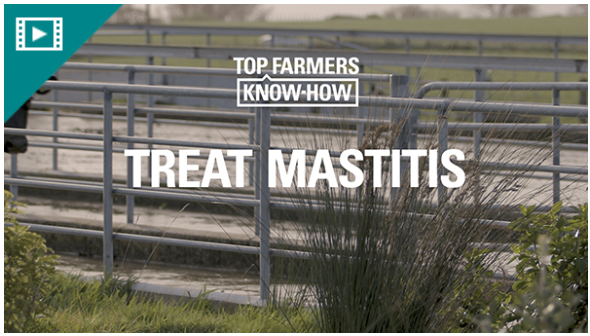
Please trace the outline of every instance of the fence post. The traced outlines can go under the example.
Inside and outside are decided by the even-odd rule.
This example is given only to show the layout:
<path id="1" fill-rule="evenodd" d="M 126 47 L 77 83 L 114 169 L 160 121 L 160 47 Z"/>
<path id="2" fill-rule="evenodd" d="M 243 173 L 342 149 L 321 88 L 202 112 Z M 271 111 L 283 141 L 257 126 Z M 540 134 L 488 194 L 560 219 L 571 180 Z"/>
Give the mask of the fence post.
<path id="1" fill-rule="evenodd" d="M 580 90 L 579 103 L 581 105 L 588 105 L 588 98 L 587 100 L 588 95 L 588 91 L 586 90 Z M 581 123 L 587 123 L 588 119 L 586 118 L 580 117 L 579 119 Z M 587 79 L 583 79 L 579 81 L 582 82 L 586 82 L 588 81 Z"/>
<path id="2" fill-rule="evenodd" d="M 103 234 L 103 251 L 104 273 L 105 279 L 109 278 L 112 274 L 113 270 L 113 242 L 112 227 L 113 215 L 112 211 L 113 205 L 112 194 L 113 196 L 112 157 L 112 120 L 113 116 L 112 101 L 112 93 L 104 90 L 104 103 L 103 118 L 104 122 L 103 145 L 103 219 L 104 223 Z"/>
<path id="3" fill-rule="evenodd" d="M 52 109 L 53 121 L 52 119 L 53 124 L 52 127 L 53 131 L 58 131 L 58 109 L 59 108 L 55 107 Z M 58 167 L 58 150 L 57 148 L 53 148 L 52 153 L 52 169 L 57 171 Z M 54 102 L 58 102 L 58 90 L 53 90 L 52 97 Z M 57 143 L 58 142 L 58 138 L 57 137 L 53 137 L 53 143 Z"/>
<path id="4" fill-rule="evenodd" d="M 270 108 L 261 108 L 260 129 L 261 134 L 260 151 L 260 215 L 259 219 L 260 227 L 260 298 L 264 303 L 268 302 L 270 286 L 270 195 L 268 169 L 268 153 L 270 145 L 271 122 L 270 113 Z"/>
<path id="5" fill-rule="evenodd" d="M 255 128 L 256 128 L 255 124 L 256 120 L 251 118 L 249 119 L 248 120 L 248 136 L 249 144 L 253 145 L 254 143 L 255 145 Z M 255 163 L 251 162 L 249 164 L 249 184 L 250 186 L 254 186 L 255 178 L 254 180 L 255 174 L 254 167 Z M 255 114 L 255 108 L 253 107 L 249 107 L 249 112 L 253 114 Z"/>
<path id="6" fill-rule="evenodd" d="M 473 143 L 474 157 L 475 161 L 478 161 L 480 157 L 481 133 L 481 130 L 477 130 L 473 131 Z M 483 69 L 475 69 L 475 82 L 481 82 L 485 81 L 485 73 Z M 479 185 L 480 177 L 478 173 L 475 177 L 476 179 L 475 185 L 476 189 L 474 194 L 475 198 L 475 203 L 479 203 L 480 198 Z M 485 91 L 474 91 L 474 98 L 476 102 L 483 102 L 485 99 Z M 484 118 L 482 112 L 474 112 L 473 117 L 475 123 L 484 123 Z M 480 42 L 481 45 L 481 39 Z"/>
<path id="7" fill-rule="evenodd" d="M 560 166 L 560 129 L 559 131 L 560 123 L 560 117 L 552 117 L 553 124 L 552 131 L 552 141 L 553 161 L 553 165 Z M 559 202 L 560 198 L 560 173 L 556 172 L 553 175 L 553 203 Z M 552 102 L 554 106 L 560 106 L 560 91 L 556 89 L 553 89 L 552 96 Z"/>
<path id="8" fill-rule="evenodd" d="M 255 154 L 255 182 L 254 186 L 255 192 L 255 199 L 260 202 L 261 196 L 260 184 L 261 164 L 261 151 L 257 151 Z M 255 117 L 255 144 L 260 147 L 261 143 L 261 107 L 254 107 Z M 256 236 L 260 236 L 260 206 L 255 207 L 255 232 Z"/>
<path id="9" fill-rule="evenodd" d="M 154 114 L 152 113 L 147 113 L 147 138 L 153 138 L 153 132 Z M 148 108 L 154 107 L 154 96 L 150 94 L 147 96 L 148 100 Z M 151 179 L 151 171 L 152 169 L 151 160 L 148 160 L 148 164 L 147 167 L 148 171 L 148 175 Z M 149 72 L 148 77 L 148 85 L 153 85 L 153 74 Z M 148 60 L 148 65 L 153 65 L 154 57 L 149 55 Z M 151 150 L 153 149 L 153 144 L 148 144 L 148 149 Z"/>
<path id="10" fill-rule="evenodd" d="M 309 35 L 311 36 L 308 36 L 308 47 L 309 49 L 313 49 L 313 36 Z"/>
<path id="11" fill-rule="evenodd" d="M 408 149 L 412 147 L 412 142 L 413 119 L 411 115 L 411 108 L 400 107 L 398 108 L 389 108 L 389 118 L 391 129 L 390 135 L 394 149 Z M 405 75 L 389 75 L 390 97 L 396 97 L 400 98 L 409 97 L 409 76 Z M 396 124 L 399 125 L 403 124 L 402 129 L 396 142 L 393 144 L 393 138 Z M 403 177 L 407 167 L 406 161 L 400 161 L 400 176 Z M 392 202 L 395 198 L 396 190 L 390 186 L 390 195 Z"/>
<path id="12" fill-rule="evenodd" d="M 365 129 L 365 124 L 363 123 L 359 123 L 356 125 L 357 131 L 357 142 L 359 147 L 361 146 L 363 141 Z M 365 113 L 364 107 L 358 106 L 357 109 L 357 119 L 361 119 L 365 118 Z M 359 96 L 363 96 L 364 94 L 364 83 L 361 81 L 359 81 Z M 364 71 L 364 65 L 360 64 L 359 65 L 359 73 L 363 73 Z"/>
<path id="13" fill-rule="evenodd" d="M 11 178 L 17 178 L 18 176 L 17 154 L 12 154 L 10 155 L 11 161 L 11 167 L 10 174 Z M 9 189 L 12 194 L 13 194 L 15 202 L 18 198 L 18 186 L 16 185 L 10 185 Z"/>
<path id="14" fill-rule="evenodd" d="M 443 203 L 446 193 L 441 183 L 441 177 L 446 171 L 441 163 L 442 153 L 447 150 L 448 146 L 448 115 L 449 101 L 444 102 L 439 104 L 437 111 L 437 120 L 438 118 L 437 126 L 438 140 L 439 144 L 438 149 L 438 170 L 437 187 L 438 197 L 437 199 L 439 207 Z"/>
<path id="15" fill-rule="evenodd" d="M 135 109 L 134 94 L 128 94 L 127 99 L 127 136 L 134 136 L 134 127 Z M 133 224 L 134 212 L 134 196 L 126 195 L 127 215 L 127 224 Z M 132 189 L 133 185 L 133 162 L 132 157 L 127 157 L 127 187 Z M 131 69 L 128 72 L 128 84 L 135 84 L 135 71 Z M 133 149 L 134 145 L 131 141 L 127 145 L 127 149 Z"/>

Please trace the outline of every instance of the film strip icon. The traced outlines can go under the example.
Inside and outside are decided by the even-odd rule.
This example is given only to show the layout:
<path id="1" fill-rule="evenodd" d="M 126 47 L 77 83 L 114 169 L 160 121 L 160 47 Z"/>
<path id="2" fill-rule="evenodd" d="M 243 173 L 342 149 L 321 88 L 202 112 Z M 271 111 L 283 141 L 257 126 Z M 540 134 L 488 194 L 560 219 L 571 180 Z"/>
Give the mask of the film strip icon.
<path id="1" fill-rule="evenodd" d="M 16 17 L 16 51 L 63 51 L 63 18 L 59 17 L 20 17 Z"/>

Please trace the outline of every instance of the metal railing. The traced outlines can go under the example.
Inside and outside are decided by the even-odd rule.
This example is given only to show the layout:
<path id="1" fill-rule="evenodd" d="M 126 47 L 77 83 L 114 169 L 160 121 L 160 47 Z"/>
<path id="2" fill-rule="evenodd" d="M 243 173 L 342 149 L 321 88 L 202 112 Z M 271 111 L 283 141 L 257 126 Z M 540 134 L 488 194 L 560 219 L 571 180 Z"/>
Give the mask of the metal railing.
<path id="1" fill-rule="evenodd" d="M 313 47 L 313 38 L 324 39 L 330 37 L 334 38 L 334 43 L 338 43 L 341 37 L 396 39 L 405 40 L 406 50 L 410 49 L 411 40 L 456 41 L 477 42 L 479 53 L 483 53 L 483 42 L 534 43 L 553 44 L 558 51 L 560 46 L 565 44 L 574 45 L 588 45 L 588 37 L 562 36 L 501 35 L 497 34 L 477 34 L 400 32 L 353 30 L 337 30 L 266 28 L 248 28 L 242 27 L 238 28 L 226 27 L 199 27 L 144 25 L 110 24 L 106 24 L 94 35 L 129 35 L 131 31 L 142 35 L 147 34 L 161 34 L 165 42 L 165 35 L 204 35 L 209 39 L 213 36 L 219 35 L 248 36 L 271 35 L 271 45 L 274 45 L 273 41 L 276 36 L 307 36 L 309 40 L 308 47 Z M 341 42 L 341 46 L 347 46 Z"/>
<path id="2" fill-rule="evenodd" d="M 479 157 L 479 148 L 482 141 L 481 136 L 481 131 L 492 130 L 514 130 L 533 131 L 552 130 L 554 164 L 559 166 L 560 148 L 560 133 L 566 130 L 571 131 L 583 132 L 587 130 L 586 126 L 580 125 L 571 125 L 563 127 L 559 125 L 527 124 L 484 124 L 480 113 L 475 112 L 475 123 L 450 123 L 450 130 L 472 130 L 474 135 L 473 140 L 475 158 Z M 457 82 L 431 82 L 420 88 L 416 94 L 416 98 L 423 98 L 426 92 L 437 89 L 459 90 L 556 90 L 559 97 L 559 90 L 587 90 L 587 83 L 521 83 Z M 230 69 L 197 68 L 185 67 L 153 66 L 105 64 L 71 63 L 65 63 L 61 69 L 79 70 L 110 71 L 128 72 L 129 84 L 134 84 L 135 73 L 152 73 L 229 76 L 236 76 L 235 71 Z M 215 117 L 219 116 L 218 112 L 174 110 L 170 109 L 153 108 L 153 99 L 147 108 L 136 108 L 133 95 L 129 93 L 127 111 L 136 112 L 143 112 L 147 113 L 148 138 L 152 137 L 152 132 L 154 120 L 153 113 L 183 115 L 190 115 L 204 117 Z M 357 74 L 360 81 L 390 82 L 390 95 L 407 95 L 409 87 L 399 84 L 403 82 L 401 76 L 378 74 Z M 54 131 L 57 131 L 57 107 L 68 107 L 101 110 L 102 106 L 85 104 L 50 103 L 34 102 L 32 106 L 53 107 Z M 361 143 L 364 133 L 364 128 L 367 123 L 379 123 L 383 120 L 363 120 L 360 109 L 356 119 L 346 121 L 357 126 L 357 142 Z M 225 117 L 248 119 L 249 142 L 254 143 L 253 113 L 224 112 Z M 560 176 L 559 172 L 552 171 L 554 183 L 554 201 L 559 200 L 560 189 L 559 184 Z M 435 126 L 431 124 L 420 123 L 416 121 L 411 126 L 413 130 L 432 130 Z M 306 121 L 334 122 L 338 124 L 341 120 L 337 118 L 321 117 L 308 117 Z M 197 124 L 219 127 L 235 127 L 234 124 L 215 122 L 200 122 Z M 133 222 L 133 198 L 128 196 L 128 223 Z M 285 121 L 299 121 L 300 117 L 294 116 L 277 115 L 275 119 Z M 128 135 L 132 137 L 134 128 L 134 121 L 127 118 L 128 124 Z M 274 126 L 273 129 L 302 131 L 306 128 L 298 128 Z M 57 168 L 57 149 L 53 151 L 53 166 Z M 151 172 L 151 162 L 147 163 L 148 176 Z M 576 145 L 581 149 L 587 149 L 587 145 Z M 526 141 L 518 141 L 514 143 L 526 144 L 531 145 Z M 455 111 L 459 109 L 456 104 L 461 102 L 457 100 L 454 104 Z M 326 77 L 337 78 L 342 75 L 329 75 Z M 311 78 L 324 75 L 307 75 Z M 250 184 L 253 184 L 252 174 L 250 174 Z M 133 144 L 129 143 L 127 148 L 133 148 Z M 253 170 L 253 165 L 251 161 L 249 170 Z M 505 103 L 501 103 L 500 108 L 505 108 Z M 576 112 L 569 116 L 578 116 Z M 522 111 L 512 110 L 515 112 L 526 113 Z M 175 122 L 168 119 L 166 122 Z M 541 141 L 538 145 L 544 145 Z M 96 116 L 86 116 L 91 118 Z"/>
<path id="3" fill-rule="evenodd" d="M 133 100 L 128 100 L 127 109 L 118 109 L 127 113 L 128 136 L 113 136 L 113 93 L 228 98 L 236 98 L 236 91 L 220 89 L 152 86 L 145 85 L 71 82 L 48 82 L 43 85 L 44 89 L 102 92 L 104 96 L 103 117 L 104 135 L 82 134 L 78 133 L 5 128 L 5 135 L 29 135 L 62 138 L 102 141 L 103 161 L 103 184 L 60 182 L 48 179 L 19 178 L 16 171 L 16 159 L 12 165 L 11 176 L 5 178 L 5 184 L 13 186 L 30 186 L 99 193 L 103 193 L 103 204 L 104 228 L 103 232 L 105 273 L 111 274 L 113 262 L 113 239 L 120 239 L 150 242 L 157 238 L 113 233 L 112 228 L 113 215 L 112 210 L 113 195 L 125 195 L 129 201 L 138 196 L 164 198 L 199 202 L 232 204 L 256 208 L 255 222 L 260 240 L 260 248 L 196 242 L 188 243 L 166 238 L 166 242 L 173 244 L 188 244 L 195 247 L 260 254 L 260 295 L 262 300 L 268 300 L 270 280 L 270 255 L 306 257 L 304 252 L 278 250 L 270 250 L 270 208 L 292 208 L 297 206 L 292 200 L 272 198 L 268 184 L 268 158 L 266 154 L 270 147 L 271 119 L 307 122 L 313 120 L 327 122 L 342 122 L 340 118 L 272 114 L 269 107 L 257 108 L 252 112 L 220 112 L 180 110 L 157 108 L 135 108 Z M 222 149 L 252 149 L 255 153 L 254 168 L 255 197 L 236 194 L 218 196 L 210 193 L 187 192 L 131 187 L 132 161 L 128 159 L 127 186 L 113 184 L 112 166 L 113 142 L 121 142 L 130 145 L 135 143 Z M 437 130 L 439 142 L 439 154 L 447 150 L 449 129 L 453 127 L 488 127 L 483 124 L 473 124 L 465 126 L 449 124 L 447 117 L 449 111 L 515 113 L 527 115 L 588 117 L 587 107 L 577 106 L 556 106 L 536 104 L 483 102 L 446 99 L 429 99 L 378 97 L 359 97 L 359 106 L 377 106 L 391 109 L 389 118 L 369 120 L 365 118 L 348 118 L 347 122 L 358 125 L 373 123 L 388 123 L 394 120 L 395 114 L 410 108 L 430 109 L 438 111 Z M 251 121 L 254 142 L 247 145 L 135 137 L 133 131 L 136 111 L 163 114 L 181 113 L 194 116 L 213 115 L 219 118 L 243 118 Z M 588 167 L 572 167 L 555 164 L 538 166 L 510 163 L 482 162 L 483 166 L 490 169 L 506 169 L 533 170 L 560 173 L 588 175 Z M 554 130 L 559 131 L 573 126 L 562 126 L 553 124 Z M 490 224 L 504 226 L 509 223 L 490 220 Z M 47 147 L 56 148 L 62 144 L 49 142 Z M 444 197 L 439 179 L 439 198 Z M 538 128 L 539 125 L 525 125 L 521 128 Z M 332 150 L 331 155 L 336 156 L 340 153 Z M 133 218 L 133 206 L 128 208 Z M 135 69 L 126 68 L 130 73 Z M 307 150 L 312 155 L 315 150 Z M 283 150 L 288 153 L 292 148 Z M 60 103 L 53 103 L 56 108 Z"/>
<path id="4" fill-rule="evenodd" d="M 76 51 L 75 55 L 84 56 L 128 56 L 205 59 L 231 60 L 235 57 L 283 57 L 287 54 L 289 58 L 300 57 L 342 57 L 346 58 L 357 57 L 362 65 L 369 66 L 393 66 L 427 68 L 445 68 L 475 70 L 479 69 L 502 70 L 513 70 L 564 73 L 588 73 L 588 60 L 580 60 L 539 58 L 476 56 L 410 54 L 406 53 L 353 51 L 341 50 L 307 50 L 288 48 L 273 48 L 190 46 L 133 45 L 93 43 L 83 45 Z"/>

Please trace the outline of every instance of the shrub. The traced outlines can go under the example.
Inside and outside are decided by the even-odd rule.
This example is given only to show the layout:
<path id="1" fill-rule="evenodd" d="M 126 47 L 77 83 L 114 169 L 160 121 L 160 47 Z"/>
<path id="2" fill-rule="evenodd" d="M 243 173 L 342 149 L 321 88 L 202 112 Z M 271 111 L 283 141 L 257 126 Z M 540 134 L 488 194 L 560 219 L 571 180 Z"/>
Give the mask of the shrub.
<path id="1" fill-rule="evenodd" d="M 521 206 L 523 217 L 513 223 L 511 228 L 522 233 L 518 246 L 512 247 L 515 254 L 513 260 L 519 259 L 517 267 L 518 280 L 513 285 L 512 303 L 517 307 L 508 315 L 520 322 L 510 328 L 514 331 L 549 332 L 566 332 L 587 330 L 588 282 L 588 204 L 577 207 L 578 214 L 569 221 L 559 214 L 562 202 L 557 202 L 548 214 L 533 214 L 534 207 L 525 208 Z"/>
<path id="2" fill-rule="evenodd" d="M 14 205 L 23 205 L 12 201 L 12 195 L 5 191 L 5 222 L 11 222 L 13 226 L 4 226 L 4 332 L 25 332 L 38 331 L 38 324 L 36 319 L 47 314 L 47 306 L 45 301 L 48 289 L 47 279 L 55 273 L 54 266 L 57 256 L 50 254 L 51 250 L 47 248 L 42 237 L 37 234 L 28 231 L 28 228 L 18 224 L 12 215 L 19 212 Z"/>
<path id="3" fill-rule="evenodd" d="M 578 214 L 569 220 L 559 214 L 562 202 L 557 202 L 547 214 L 533 214 L 535 207 L 520 207 L 523 216 L 511 224 L 511 228 L 521 233 L 518 245 L 513 245 L 512 250 L 515 254 L 511 261 L 518 260 L 516 268 L 517 279 L 512 286 L 512 291 L 500 291 L 496 286 L 487 307 L 475 307 L 476 313 L 471 315 L 471 322 L 475 321 L 485 331 L 538 332 L 587 332 L 588 326 L 587 316 L 588 296 L 588 204 L 577 207 Z M 485 285 L 480 282 L 480 288 Z"/>

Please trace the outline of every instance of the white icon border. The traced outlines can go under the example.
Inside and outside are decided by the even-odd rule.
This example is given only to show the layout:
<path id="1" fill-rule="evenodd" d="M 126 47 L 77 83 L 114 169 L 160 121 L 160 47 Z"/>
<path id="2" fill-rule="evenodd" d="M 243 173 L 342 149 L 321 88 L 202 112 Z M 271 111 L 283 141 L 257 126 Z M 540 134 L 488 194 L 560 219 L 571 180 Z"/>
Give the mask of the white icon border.
<path id="1" fill-rule="evenodd" d="M 16 17 L 16 30 L 15 34 L 16 38 L 16 51 L 63 51 L 63 17 Z M 53 21 L 53 47 L 27 47 L 25 43 L 26 39 L 26 32 L 25 25 L 27 21 Z M 23 33 L 20 36 L 19 33 Z"/>

